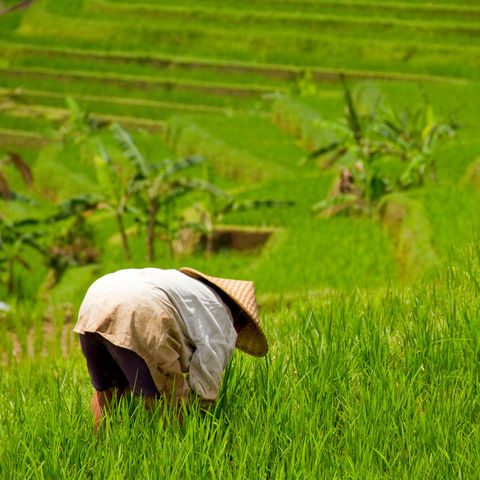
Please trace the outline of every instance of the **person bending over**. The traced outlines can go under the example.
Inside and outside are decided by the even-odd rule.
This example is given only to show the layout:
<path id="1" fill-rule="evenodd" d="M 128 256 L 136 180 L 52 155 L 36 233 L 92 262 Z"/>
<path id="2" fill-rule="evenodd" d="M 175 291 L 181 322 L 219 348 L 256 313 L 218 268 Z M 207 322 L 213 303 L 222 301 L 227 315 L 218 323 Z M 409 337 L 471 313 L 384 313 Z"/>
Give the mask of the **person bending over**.
<path id="1" fill-rule="evenodd" d="M 95 392 L 92 403 L 95 431 L 102 422 L 106 408 L 115 404 L 112 400 L 130 392 L 143 398 L 148 409 L 161 397 L 169 404 L 178 407 L 187 406 L 196 395 L 204 408 L 217 399 L 223 372 L 235 347 L 254 356 L 264 356 L 268 349 L 267 341 L 260 325 L 253 282 L 212 277 L 185 266 L 179 270 L 165 270 L 154 268 L 120 270 L 101 277 L 90 286 L 80 307 L 78 321 L 73 330 L 79 334 L 80 343 Z"/>

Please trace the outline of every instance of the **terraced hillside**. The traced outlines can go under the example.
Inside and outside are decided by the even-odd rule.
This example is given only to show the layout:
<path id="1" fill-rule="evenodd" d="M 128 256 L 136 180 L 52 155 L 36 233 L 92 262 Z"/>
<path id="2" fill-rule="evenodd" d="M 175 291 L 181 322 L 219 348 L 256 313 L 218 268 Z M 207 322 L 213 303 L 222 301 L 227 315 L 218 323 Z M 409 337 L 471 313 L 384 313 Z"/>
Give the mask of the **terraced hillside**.
<path id="1" fill-rule="evenodd" d="M 0 479 L 280 479 L 476 479 L 480 470 L 480 406 L 479 399 L 480 319 L 478 301 L 480 286 L 480 1 L 473 0 L 0 0 L 0 465 Z M 103 274 L 122 268 L 176 268 L 187 265 L 214 276 L 253 280 L 269 350 L 262 359 L 235 352 L 225 369 L 217 402 L 207 412 L 200 409 L 192 394 L 177 423 L 175 405 L 164 397 L 146 404 L 132 395 L 114 403 L 97 435 L 92 437 L 91 397 L 93 392 L 86 362 L 72 328 L 88 286 Z M 192 370 L 193 363 L 185 359 L 182 370 Z M 206 337 L 203 346 L 216 348 Z"/>
<path id="2" fill-rule="evenodd" d="M 249 0 L 242 2 L 208 0 L 70 1 L 37 0 L 26 9 L 16 9 L 0 16 L 0 149 L 20 151 L 35 166 L 39 192 L 52 189 L 55 166 L 35 160 L 39 149 L 50 142 L 48 133 L 69 115 L 64 98 L 70 94 L 96 118 L 121 123 L 142 138 L 145 131 L 155 147 L 166 155 L 192 153 L 208 155 L 223 186 L 248 198 L 274 198 L 296 201 L 294 208 L 230 214 L 225 222 L 286 227 L 267 251 L 246 261 L 242 257 L 230 256 L 224 269 L 238 275 L 255 275 L 257 271 L 271 272 L 258 280 L 263 291 L 378 284 L 404 276 L 405 265 L 398 262 L 395 241 L 375 218 L 353 218 L 314 219 L 309 208 L 326 195 L 336 174 L 335 169 L 322 170 L 312 163 L 301 163 L 306 154 L 325 139 L 318 120 L 341 118 L 344 102 L 340 79 L 343 74 L 351 86 L 376 85 L 399 109 L 422 102 L 426 96 L 440 115 L 454 114 L 460 130 L 437 154 L 437 178 L 416 195 L 422 210 L 415 222 L 425 224 L 417 258 L 444 259 L 452 246 L 472 238 L 472 224 L 480 203 L 474 190 L 461 179 L 479 153 L 480 6 L 466 0 L 437 2 L 407 1 Z M 200 267 L 207 260 L 199 258 L 190 261 Z M 172 142 L 171 131 L 180 132 Z M 4 10 L 16 2 L 5 2 Z"/>

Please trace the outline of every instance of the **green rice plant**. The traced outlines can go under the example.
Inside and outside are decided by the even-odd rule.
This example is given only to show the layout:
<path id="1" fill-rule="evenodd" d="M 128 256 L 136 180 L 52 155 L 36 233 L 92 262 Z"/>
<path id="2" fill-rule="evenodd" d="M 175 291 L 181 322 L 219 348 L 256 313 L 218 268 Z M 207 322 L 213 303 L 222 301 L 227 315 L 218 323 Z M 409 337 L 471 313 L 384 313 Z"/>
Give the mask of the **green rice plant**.
<path id="1" fill-rule="evenodd" d="M 40 141 L 45 140 L 46 132 L 51 131 L 54 127 L 53 123 L 45 119 L 17 117 L 6 114 L 0 117 L 0 127 L 2 134 L 7 137 L 9 133 L 13 136 L 17 130 L 19 137 L 24 136 L 24 141 L 22 142 L 22 146 L 18 146 L 16 150 L 20 149 L 24 150 L 29 147 L 28 141 L 27 140 L 29 136 Z M 2 139 L 3 150 L 9 148 L 6 142 Z M 38 149 L 38 145 L 34 147 Z"/>
<path id="2" fill-rule="evenodd" d="M 480 191 L 480 158 L 477 157 L 471 162 L 463 176 L 462 181 L 463 184 L 471 185 L 476 191 Z"/>
<path id="3" fill-rule="evenodd" d="M 476 23 L 431 22 L 385 18 L 349 16 L 345 14 L 341 16 L 310 13 L 306 15 L 301 12 L 287 13 L 276 11 L 262 12 L 257 9 L 248 11 L 229 8 L 222 8 L 222 18 L 228 20 L 232 29 L 244 29 L 247 25 L 250 32 L 261 27 L 263 31 L 275 31 L 283 28 L 286 32 L 296 30 L 305 31 L 315 36 L 320 28 L 324 31 L 330 31 L 345 28 L 345 35 L 358 35 L 359 30 L 367 31 L 369 36 L 373 37 L 379 35 L 397 35 L 402 32 L 422 40 L 422 34 L 427 37 L 437 33 L 437 42 L 450 41 L 464 37 L 474 41 L 478 31 Z M 169 20 L 169 24 L 178 21 L 179 17 L 190 23 L 211 27 L 218 16 L 218 9 L 198 6 L 191 6 L 187 8 L 175 6 L 157 6 L 153 7 L 137 5 L 133 6 L 102 1 L 86 3 L 83 12 L 76 12 L 77 18 L 82 16 L 109 13 L 112 20 L 120 20 L 126 23 L 135 21 L 143 23 L 144 31 L 151 22 L 158 17 Z M 63 15 L 72 13 L 70 9 L 68 12 L 57 12 Z"/>
<path id="4" fill-rule="evenodd" d="M 460 53 L 456 46 L 446 47 L 432 45 L 430 34 L 424 44 L 405 42 L 404 28 L 399 39 L 387 42 L 382 32 L 382 49 L 374 46 L 379 42 L 363 34 L 354 39 L 343 36 L 340 42 L 337 35 L 324 36 L 314 44 L 298 32 L 290 38 L 283 32 L 281 38 L 274 38 L 272 33 L 267 37 L 253 33 L 238 35 L 236 39 L 231 38 L 234 34 L 224 30 L 220 32 L 211 30 L 209 34 L 217 39 L 215 52 L 211 49 L 212 41 L 205 40 L 206 28 L 199 28 L 194 32 L 193 27 L 190 34 L 181 36 L 181 44 L 178 40 L 179 36 L 165 30 L 161 33 L 152 28 L 150 38 L 144 32 L 129 37 L 129 48 L 134 47 L 130 42 L 138 40 L 137 47 L 145 48 L 147 43 L 153 41 L 152 45 L 160 43 L 171 52 L 211 57 L 213 53 L 217 56 L 249 60 L 266 61 L 274 63 L 318 64 L 319 59 L 327 60 L 328 67 L 344 67 L 346 58 L 359 69 L 389 70 L 392 65 L 392 59 L 398 59 L 394 67 L 404 72 L 431 73 L 461 71 L 468 76 L 474 74 L 471 63 L 471 55 L 466 55 L 468 47 L 463 48 Z M 78 21 L 60 32 L 57 18 L 49 19 L 49 14 L 42 13 L 41 22 L 32 20 L 37 14 L 34 9 L 30 9 L 27 15 L 33 17 L 31 22 L 25 22 L 22 31 L 26 34 L 35 31 L 41 35 L 57 35 L 63 37 L 70 32 L 76 32 L 75 39 L 65 39 L 66 44 L 82 45 L 82 38 L 92 38 L 99 47 L 103 43 L 106 48 L 118 42 L 122 37 L 119 26 L 117 33 L 109 32 L 106 25 L 90 33 L 86 22 Z M 247 38 L 259 46 L 254 53 L 245 41 Z M 110 33 L 112 41 L 102 40 L 101 32 L 105 32 L 104 38 Z M 318 54 L 329 51 L 328 59 L 324 55 Z M 72 20 L 63 19 L 63 24 Z M 443 35 L 437 35 L 442 41 Z M 83 45 L 89 44 L 83 40 Z M 183 22 L 181 28 L 184 33 Z M 193 46 L 192 37 L 195 41 Z"/>
<path id="5" fill-rule="evenodd" d="M 2 358 L 1 360 L 3 365 L 11 366 L 15 362 L 14 354 L 13 350 L 14 350 L 12 333 L 4 329 L 5 336 L 3 337 L 2 352 Z"/>
<path id="6" fill-rule="evenodd" d="M 77 94 L 95 96 L 91 99 L 84 98 L 82 103 L 95 105 L 95 110 L 102 112 L 101 105 L 107 98 L 98 95 L 98 89 L 99 85 L 109 84 L 109 96 L 141 98 L 152 101 L 165 101 L 171 103 L 180 103 L 188 111 L 187 107 L 191 104 L 190 111 L 202 111 L 201 107 L 194 109 L 195 105 L 203 105 L 203 111 L 209 111 L 208 107 L 226 108 L 240 106 L 248 107 L 258 103 L 259 96 L 266 91 L 273 91 L 268 88 L 260 89 L 250 88 L 247 84 L 240 92 L 234 85 L 226 86 L 208 86 L 198 81 L 198 88 L 191 88 L 187 85 L 180 85 L 178 81 L 172 79 L 163 82 L 154 77 L 139 77 L 132 75 L 125 75 L 85 72 L 64 72 L 53 69 L 21 68 L 23 69 L 4 69 L 0 84 L 5 87 L 22 89 L 37 90 L 41 89 L 52 92 L 51 97 L 37 95 L 36 103 L 55 106 L 64 106 L 64 96 Z M 141 106 L 152 115 L 152 108 L 158 105 L 148 103 Z M 120 108 L 121 104 L 118 100 L 113 99 L 110 108 Z M 59 77 L 64 77 L 63 81 L 59 82 Z M 163 118 L 157 114 L 152 116 L 159 118 Z M 64 91 L 64 95 L 57 96 Z M 213 108 L 214 114 L 218 112 Z M 123 103 L 128 106 L 128 101 Z"/>
<path id="7" fill-rule="evenodd" d="M 388 231 L 391 238 L 392 248 L 398 267 L 399 273 L 402 278 L 414 279 L 431 272 L 438 262 L 439 252 L 435 248 L 435 239 L 429 219 L 421 202 L 417 199 L 402 193 L 394 193 L 383 197 L 379 204 L 379 213 L 382 224 Z"/>
<path id="8" fill-rule="evenodd" d="M 291 207 L 284 209 L 274 209 L 262 208 L 252 211 L 232 211 L 225 214 L 224 222 L 228 224 L 270 226 L 294 228 L 306 218 L 306 213 L 310 211 L 311 204 L 317 200 L 319 195 L 327 194 L 335 176 L 334 172 L 316 170 L 299 173 L 286 177 L 276 178 L 249 185 L 234 186 L 230 188 L 237 196 L 248 201 L 263 200 L 274 198 L 280 198 L 294 203 Z"/>
<path id="9" fill-rule="evenodd" d="M 9 42 L 0 44 L 0 51 L 7 60 L 10 67 L 19 73 L 19 66 L 30 67 L 48 67 L 57 71 L 84 71 L 134 74 L 142 77 L 156 75 L 161 71 L 162 77 L 173 77 L 171 81 L 197 78 L 223 84 L 243 84 L 260 85 L 267 84 L 272 87 L 288 86 L 289 82 L 302 79 L 306 72 L 311 71 L 311 77 L 317 81 L 324 80 L 333 80 L 339 76 L 333 69 L 317 69 L 309 65 L 308 70 L 288 64 L 280 65 L 272 65 L 247 62 L 224 61 L 204 58 L 199 58 L 189 55 L 179 57 L 166 54 L 127 51 L 115 50 L 108 53 L 85 46 L 81 49 L 39 46 L 26 44 L 13 44 Z M 429 82 L 434 81 L 438 82 L 441 78 L 429 78 L 425 76 L 399 76 L 391 75 L 392 79 L 406 79 Z M 375 78 L 375 72 L 348 70 L 351 76 Z M 378 72 L 378 77 L 387 74 Z M 218 82 L 223 78 L 224 82 Z"/>
<path id="10" fill-rule="evenodd" d="M 157 75 L 155 76 L 126 75 L 118 74 L 112 75 L 111 72 L 90 72 L 82 70 L 76 71 L 72 70 L 64 71 L 53 69 L 30 67 L 28 68 L 15 68 L 3 69 L 4 75 L 27 76 L 41 78 L 55 77 L 57 75 L 61 75 L 64 80 L 86 79 L 87 78 L 98 83 L 109 82 L 123 86 L 135 86 L 136 88 L 151 89 L 155 88 L 169 91 L 176 90 L 189 90 L 207 94 L 226 95 L 244 97 L 258 97 L 264 94 L 273 92 L 268 86 L 251 84 L 241 84 L 213 82 L 185 80 L 173 78 L 162 78 Z"/>
<path id="11" fill-rule="evenodd" d="M 5 320 L 5 313 L 3 310 L 0 314 L 0 361 L 2 365 L 6 365 L 8 360 L 7 359 L 7 335 L 9 334 L 7 330 L 7 326 Z"/>
<path id="12" fill-rule="evenodd" d="M 302 292 L 316 291 L 329 288 L 348 288 L 356 285 L 367 286 L 376 286 L 395 281 L 398 277 L 398 270 L 392 254 L 390 240 L 387 233 L 374 221 L 348 218 L 337 218 L 313 222 L 308 216 L 302 215 L 295 222 L 290 229 L 279 235 L 278 242 L 273 244 L 273 248 L 251 263 L 248 274 L 254 279 L 258 274 L 258 285 L 266 292 Z"/>
<path id="13" fill-rule="evenodd" d="M 311 108 L 295 100 L 290 96 L 278 96 L 272 104 L 272 121 L 281 129 L 293 136 L 304 149 L 309 152 L 317 151 L 323 145 L 331 143 L 333 136 L 327 129 L 319 129 L 317 124 L 319 117 L 319 113 Z"/>
<path id="14" fill-rule="evenodd" d="M 175 117 L 170 119 L 166 139 L 167 146 L 179 156 L 183 156 L 195 154 L 203 155 L 207 155 L 215 170 L 225 176 L 240 180 L 259 180 L 270 174 L 262 166 L 258 159 L 247 152 L 231 147 L 228 143 L 217 138 L 198 124 L 180 117 Z"/>
<path id="15" fill-rule="evenodd" d="M 43 315 L 38 315 L 34 317 L 33 332 L 33 354 L 35 358 L 38 358 L 43 351 L 44 347 L 44 339 L 45 341 L 44 335 L 43 322 L 44 320 Z"/>
<path id="16" fill-rule="evenodd" d="M 196 120 L 196 124 L 203 129 L 210 135 L 227 144 L 230 148 L 248 153 L 262 163 L 264 172 L 262 177 L 288 177 L 291 173 L 302 174 L 313 169 L 299 164 L 303 154 L 301 150 L 290 137 L 271 124 L 268 118 L 263 118 L 263 107 L 259 106 L 260 112 L 247 114 L 235 113 L 226 119 L 216 115 L 206 115 Z"/>
<path id="17" fill-rule="evenodd" d="M 62 337 L 62 333 L 64 325 L 64 318 L 65 314 L 60 307 L 53 312 L 53 318 L 52 324 L 50 328 L 51 330 L 48 335 L 46 349 L 49 355 L 61 358 L 67 352 L 63 352 L 64 348 L 62 344 L 64 343 Z"/>
<path id="18" fill-rule="evenodd" d="M 191 0 L 183 0 L 179 3 L 168 0 L 160 2 L 163 5 L 182 5 L 183 7 L 204 6 L 220 8 L 224 7 L 251 10 L 291 12 L 330 14 L 336 14 L 356 15 L 363 17 L 406 18 L 424 20 L 427 13 L 429 21 L 442 20 L 450 20 L 454 18 L 458 21 L 464 20 L 470 21 L 480 14 L 478 8 L 471 4 L 463 5 L 452 4 L 448 5 L 442 4 L 425 5 L 416 3 L 382 2 L 367 2 L 343 1 L 339 2 L 325 1 L 318 2 L 310 1 L 298 1 L 294 2 L 273 0 L 258 2 L 254 0 L 245 2 L 240 5 L 234 2 L 223 2 L 220 7 L 214 0 L 203 0 L 199 2 Z M 124 3 L 133 3 L 139 6 L 158 6 L 159 2 L 146 1 L 127 2 L 120 0 Z"/>
<path id="19" fill-rule="evenodd" d="M 27 358 L 29 356 L 28 339 L 28 325 L 25 321 L 25 318 L 23 318 L 21 308 L 17 307 L 10 316 L 11 322 L 13 323 L 14 339 L 17 341 L 13 343 L 14 347 L 17 342 L 17 351 L 13 353 L 17 359 Z"/>
<path id="20" fill-rule="evenodd" d="M 95 172 L 91 164 L 85 156 L 86 151 L 82 152 L 78 145 L 71 144 L 67 145 L 63 145 L 56 143 L 52 143 L 41 150 L 35 163 L 33 170 L 35 178 L 36 190 L 44 195 L 53 202 L 60 202 L 65 201 L 72 197 L 88 194 L 96 195 L 98 187 L 95 176 Z M 64 181 L 68 178 L 68 182 Z"/>
<path id="21" fill-rule="evenodd" d="M 106 72 L 120 74 L 134 74 L 145 78 L 157 75 L 161 72 L 162 78 L 175 80 L 194 80 L 211 84 L 265 85 L 281 87 L 287 85 L 289 81 L 301 73 L 288 65 L 282 68 L 248 63 L 209 60 L 186 56 L 182 57 L 139 52 L 121 51 L 106 52 L 89 48 L 80 49 L 43 47 L 32 45 L 8 43 L 0 43 L 0 53 L 9 67 L 15 69 L 34 67 L 38 68 L 45 67 L 60 71 L 73 71 Z"/>
<path id="22" fill-rule="evenodd" d="M 477 212 L 480 205 L 480 197 L 467 185 L 454 185 L 441 187 L 437 185 L 433 185 L 419 192 L 419 198 L 423 205 L 423 209 L 428 218 L 432 233 L 432 241 L 435 249 L 445 257 L 463 246 L 475 241 L 477 233 Z"/>
<path id="23" fill-rule="evenodd" d="M 73 266 L 65 271 L 59 282 L 48 292 L 48 296 L 42 300 L 44 303 L 44 309 L 48 307 L 48 311 L 45 315 L 48 319 L 48 323 L 52 324 L 57 311 L 62 312 L 66 323 L 70 321 L 77 315 L 81 300 L 82 299 L 91 283 L 95 280 L 97 276 L 101 275 L 102 269 L 106 269 L 105 273 L 112 271 L 116 267 L 109 268 L 102 256 L 102 264 L 92 264 Z M 116 269 L 124 267 L 119 265 Z"/>
<path id="24" fill-rule="evenodd" d="M 252 359 L 236 351 L 226 371 L 218 403 L 206 414 L 193 407 L 181 427 L 168 421 L 162 404 L 153 414 L 145 411 L 141 402 L 129 397 L 111 418 L 111 428 L 94 438 L 89 404 L 92 391 L 87 370 L 78 346 L 66 359 L 51 354 L 43 358 L 22 360 L 0 371 L 3 388 L 0 397 L 0 470 L 14 473 L 12 478 L 51 477 L 129 478 L 133 475 L 149 478 L 296 478 L 300 477 L 345 478 L 449 478 L 459 474 L 468 478 L 475 477 L 480 461 L 476 447 L 478 441 L 477 362 L 480 345 L 477 292 L 474 280 L 480 272 L 474 248 L 456 253 L 470 264 L 471 276 L 453 265 L 445 266 L 429 282 L 410 288 L 383 287 L 377 290 L 326 291 L 317 296 L 307 295 L 262 310 L 262 321 L 271 345 L 266 359 Z"/>

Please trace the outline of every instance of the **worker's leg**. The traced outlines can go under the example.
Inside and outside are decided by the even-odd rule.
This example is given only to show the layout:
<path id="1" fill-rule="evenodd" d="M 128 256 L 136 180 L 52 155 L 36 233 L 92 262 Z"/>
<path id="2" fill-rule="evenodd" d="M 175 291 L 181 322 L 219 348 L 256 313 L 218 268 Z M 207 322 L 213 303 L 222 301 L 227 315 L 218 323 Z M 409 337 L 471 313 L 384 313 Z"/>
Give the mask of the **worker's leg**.
<path id="1" fill-rule="evenodd" d="M 118 405 L 118 399 L 124 394 L 132 391 L 134 396 L 142 396 L 145 401 L 146 409 L 152 408 L 160 394 L 156 387 L 147 365 L 139 355 L 130 350 L 113 344 L 97 333 L 86 333 L 80 336 L 80 341 L 95 392 L 92 402 L 92 411 L 95 422 L 95 430 L 101 423 L 105 410 Z"/>
<path id="2" fill-rule="evenodd" d="M 155 384 L 146 362 L 136 353 L 128 349 L 114 345 L 106 340 L 102 339 L 103 344 L 122 372 L 127 381 L 134 396 L 141 396 L 146 399 L 158 397 L 160 394 Z"/>
<path id="3" fill-rule="evenodd" d="M 176 357 L 174 362 L 169 361 L 168 366 L 163 373 L 162 384 L 164 388 L 159 393 L 146 362 L 136 353 L 128 349 L 113 344 L 97 333 L 87 333 L 79 336 L 82 350 L 87 360 L 87 366 L 92 380 L 92 384 L 96 390 L 92 402 L 92 411 L 95 421 L 95 429 L 101 424 L 105 410 L 118 404 L 118 399 L 124 394 L 131 391 L 134 396 L 141 396 L 145 402 L 145 406 L 147 410 L 153 409 L 159 399 L 166 398 L 168 404 L 177 409 L 180 422 L 182 418 L 181 411 L 182 402 L 178 402 L 177 394 L 182 390 L 175 388 L 175 382 L 181 383 L 185 381 Z"/>
<path id="4" fill-rule="evenodd" d="M 105 410 L 111 405 L 115 405 L 117 400 L 124 394 L 130 391 L 129 383 L 123 372 L 102 342 L 103 337 L 98 334 L 88 332 L 80 336 L 80 343 L 87 362 L 87 367 L 91 378 L 91 382 L 95 390 L 91 406 L 94 419 L 94 428 L 97 430 L 102 421 Z"/>
<path id="5" fill-rule="evenodd" d="M 162 391 L 158 390 L 149 368 L 144 360 L 135 352 L 112 344 L 107 341 L 103 340 L 105 346 L 123 372 L 128 381 L 134 396 L 141 396 L 144 401 L 146 410 L 153 410 L 159 401 L 165 401 L 170 411 L 172 418 L 176 417 L 181 425 L 183 421 L 183 411 L 187 403 L 188 397 L 184 394 L 186 381 L 181 370 L 178 353 L 169 344 L 168 335 L 165 335 L 164 341 L 157 346 L 158 351 L 163 353 L 157 361 L 157 379 Z"/>
<path id="6" fill-rule="evenodd" d="M 94 419 L 94 428 L 96 432 L 101 424 L 102 424 L 104 417 L 106 411 L 110 411 L 112 407 L 116 406 L 122 396 L 130 392 L 130 386 L 121 391 L 116 387 L 112 387 L 108 389 L 101 392 L 95 390 L 91 405 L 91 408 Z"/>

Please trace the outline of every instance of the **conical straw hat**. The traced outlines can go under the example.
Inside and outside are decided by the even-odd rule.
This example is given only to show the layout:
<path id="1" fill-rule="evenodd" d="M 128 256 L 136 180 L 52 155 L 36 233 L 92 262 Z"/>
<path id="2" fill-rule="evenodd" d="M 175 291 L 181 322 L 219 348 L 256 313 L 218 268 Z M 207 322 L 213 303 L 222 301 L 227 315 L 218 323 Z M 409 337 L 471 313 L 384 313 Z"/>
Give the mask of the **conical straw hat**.
<path id="1" fill-rule="evenodd" d="M 236 280 L 212 277 L 190 268 L 186 267 L 181 267 L 179 271 L 191 277 L 202 281 L 215 289 L 230 308 L 235 321 L 244 324 L 243 328 L 239 331 L 237 340 L 236 347 L 248 354 L 259 357 L 265 355 L 268 350 L 268 343 L 260 324 L 254 288 L 254 283 L 250 281 Z"/>

